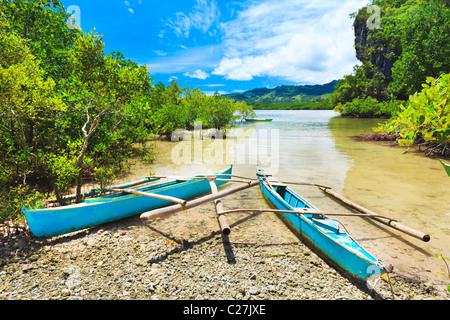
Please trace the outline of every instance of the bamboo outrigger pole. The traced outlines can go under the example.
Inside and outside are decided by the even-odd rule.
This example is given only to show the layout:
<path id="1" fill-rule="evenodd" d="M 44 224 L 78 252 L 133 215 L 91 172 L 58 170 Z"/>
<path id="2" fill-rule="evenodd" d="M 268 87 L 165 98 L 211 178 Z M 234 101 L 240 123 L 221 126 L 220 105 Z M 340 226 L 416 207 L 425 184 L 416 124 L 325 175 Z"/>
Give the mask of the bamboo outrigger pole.
<path id="1" fill-rule="evenodd" d="M 257 213 L 255 212 L 262 213 L 273 213 L 298 214 L 304 215 L 307 214 L 311 214 L 321 216 L 344 216 L 365 217 L 371 217 L 376 218 L 374 217 L 383 218 L 392 221 L 398 221 L 396 220 L 385 216 L 377 215 L 372 215 L 353 213 L 324 213 L 319 211 L 311 210 L 281 210 L 275 209 L 259 208 L 254 209 L 235 209 L 222 211 L 219 215 L 224 215 L 232 213 L 241 213 L 250 212 Z"/>
<path id="2" fill-rule="evenodd" d="M 168 196 L 152 193 L 143 192 L 135 190 L 127 189 L 119 189 L 107 188 L 109 189 L 104 189 L 106 190 L 116 192 L 120 192 L 132 194 L 141 196 L 145 196 L 153 198 L 156 198 L 169 201 L 174 202 L 182 206 L 185 206 L 187 201 L 183 199 L 181 199 L 174 197 Z"/>
<path id="3" fill-rule="evenodd" d="M 203 180 L 216 181 L 237 182 L 248 183 L 249 178 L 243 178 L 247 180 L 228 178 L 217 178 L 220 176 L 231 176 L 233 175 L 221 174 L 219 175 L 213 175 L 201 177 L 195 177 L 175 176 L 152 176 L 148 177 L 149 179 L 153 178 L 158 179 L 171 179 L 184 181 L 193 180 Z"/>
<path id="4" fill-rule="evenodd" d="M 318 188 L 327 194 L 337 199 L 343 203 L 356 210 L 365 214 L 369 217 L 391 227 L 395 229 L 403 232 L 411 236 L 426 242 L 430 241 L 430 235 L 424 233 L 413 229 L 400 223 L 393 220 L 386 219 L 386 218 L 377 216 L 377 214 L 347 199 L 333 191 L 329 189 L 325 188 Z"/>
<path id="5" fill-rule="evenodd" d="M 147 177 L 148 178 L 163 179 L 168 178 L 178 180 L 206 180 L 234 182 L 240 182 L 247 183 L 250 181 L 259 181 L 259 179 L 236 175 L 230 174 L 219 174 L 215 175 L 209 175 L 197 177 L 172 176 L 160 176 L 156 175 Z M 313 186 L 322 188 L 331 189 L 331 187 L 326 186 L 319 184 L 312 183 L 306 182 L 297 182 L 279 181 L 279 183 L 294 185 L 309 186 Z M 229 178 L 231 179 L 219 178 L 217 177 L 223 177 L 225 176 L 231 177 Z M 271 175 L 264 175 L 265 179 Z"/>
<path id="6" fill-rule="evenodd" d="M 193 208 L 202 204 L 219 199 L 223 197 L 246 189 L 259 185 L 259 182 L 255 181 L 246 184 L 223 190 L 214 194 L 210 194 L 206 196 L 190 201 L 186 202 L 185 206 L 178 204 L 170 206 L 157 209 L 144 213 L 140 215 L 140 219 L 145 222 L 145 221 L 154 220 L 154 219 L 164 217 L 171 214 Z"/>
<path id="7" fill-rule="evenodd" d="M 217 219 L 222 232 L 224 235 L 228 235 L 232 232 L 226 218 L 226 216 L 222 214 L 224 210 L 223 205 L 221 199 L 218 199 L 213 201 L 213 202 L 215 206 Z M 212 194 L 217 194 L 218 190 L 216 185 L 214 181 L 210 180 L 209 182 L 211 187 Z"/>

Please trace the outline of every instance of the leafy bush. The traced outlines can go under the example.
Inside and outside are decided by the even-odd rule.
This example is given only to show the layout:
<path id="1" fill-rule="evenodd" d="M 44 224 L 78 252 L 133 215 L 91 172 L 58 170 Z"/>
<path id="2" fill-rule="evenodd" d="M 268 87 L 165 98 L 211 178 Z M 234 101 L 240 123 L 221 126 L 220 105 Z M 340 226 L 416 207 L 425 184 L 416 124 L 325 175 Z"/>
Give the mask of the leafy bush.
<path id="1" fill-rule="evenodd" d="M 429 77 L 426 83 L 422 85 L 423 89 L 420 93 L 416 93 L 409 98 L 409 102 L 404 105 L 400 105 L 400 110 L 394 118 L 378 129 L 379 131 L 392 132 L 398 132 L 401 137 L 399 144 L 403 146 L 411 146 L 417 138 L 422 138 L 426 141 L 437 143 L 446 144 L 450 143 L 450 74 L 446 74 L 436 79 Z"/>
<path id="2" fill-rule="evenodd" d="M 30 208 L 38 208 L 43 206 L 48 195 L 40 193 L 41 192 L 31 190 L 28 185 L 19 184 L 19 185 L 6 188 L 0 190 L 0 222 L 7 218 L 11 218 L 15 220 L 20 220 L 23 206 Z"/>
<path id="3" fill-rule="evenodd" d="M 335 107 L 335 111 L 340 112 L 343 116 L 360 117 L 364 118 L 381 117 L 389 117 L 397 111 L 398 107 L 401 102 L 395 100 L 383 102 L 379 102 L 375 99 L 371 97 L 367 97 L 364 99 L 357 98 L 345 104 L 340 103 Z"/>
<path id="4" fill-rule="evenodd" d="M 445 269 L 443 268 L 441 268 L 442 271 L 444 271 L 440 274 L 450 279 L 450 268 L 448 263 L 446 262 L 449 261 L 450 261 L 450 260 L 448 257 L 444 257 L 444 256 L 440 254 L 436 254 L 435 257 L 439 259 L 442 259 L 446 267 Z M 447 289 L 450 293 L 450 285 L 449 286 L 448 284 Z"/>
<path id="5" fill-rule="evenodd" d="M 379 101 L 386 101 L 390 99 L 383 88 L 387 86 L 387 78 L 381 73 L 376 71 L 375 66 L 371 63 L 366 61 L 360 66 L 355 66 L 352 74 L 346 76 L 339 82 L 337 87 L 330 98 L 332 105 L 336 105 L 340 103 L 344 104 L 355 99 L 364 99 L 367 97 L 371 97 L 376 99 Z"/>
<path id="6" fill-rule="evenodd" d="M 153 90 L 151 99 L 154 110 L 153 123 L 155 132 L 169 138 L 174 131 L 178 129 L 185 129 L 190 130 L 194 128 L 196 122 L 202 122 L 202 128 L 215 128 L 224 131 L 226 131 L 234 120 L 241 119 L 253 115 L 253 109 L 244 102 L 236 102 L 221 95 L 217 92 L 212 96 L 208 96 L 203 92 L 196 88 L 192 90 L 188 87 L 184 88 L 180 88 L 174 79 L 167 88 L 162 83 L 158 83 Z"/>
<path id="7" fill-rule="evenodd" d="M 103 38 L 95 32 L 86 33 L 81 30 L 67 28 L 66 19 L 70 16 L 59 1 L 37 1 L 15 0 L 0 2 L 0 219 L 16 215 L 24 203 L 28 207 L 38 204 L 41 196 L 25 185 L 31 181 L 36 182 L 36 188 L 50 187 L 59 202 L 64 205 L 64 195 L 76 186 L 76 202 L 82 202 L 82 185 L 87 179 L 96 180 L 103 186 L 110 183 L 130 158 L 136 155 L 136 144 L 143 143 L 152 133 L 169 134 L 177 128 L 192 128 L 194 120 L 205 119 L 205 125 L 225 129 L 233 119 L 237 106 L 233 101 L 217 95 L 209 97 L 199 90 L 181 89 L 174 80 L 167 88 L 162 85 L 154 85 L 147 68 L 127 59 L 119 51 L 105 55 Z M 142 156 L 147 161 L 155 160 L 153 149 L 148 149 Z M 244 105 L 238 107 L 244 111 Z"/>

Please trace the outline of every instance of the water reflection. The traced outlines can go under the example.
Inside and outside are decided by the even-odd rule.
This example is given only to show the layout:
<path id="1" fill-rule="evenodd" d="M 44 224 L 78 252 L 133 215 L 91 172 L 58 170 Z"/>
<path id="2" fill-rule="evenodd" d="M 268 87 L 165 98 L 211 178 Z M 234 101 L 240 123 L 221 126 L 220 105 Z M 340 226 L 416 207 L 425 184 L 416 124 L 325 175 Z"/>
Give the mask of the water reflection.
<path id="1" fill-rule="evenodd" d="M 342 188 L 346 173 L 350 167 L 352 160 L 345 154 L 336 149 L 335 145 L 329 125 L 330 121 L 339 115 L 332 111 L 292 111 L 257 111 L 258 117 L 265 118 L 273 118 L 273 123 L 264 123 L 252 124 L 257 128 L 264 127 L 268 130 L 279 130 L 280 134 L 279 157 L 280 161 L 279 170 L 270 173 L 276 175 L 281 179 L 296 179 L 300 181 L 313 182 L 327 184 L 331 184 L 337 188 Z"/>
<path id="2" fill-rule="evenodd" d="M 371 132 L 371 128 L 377 126 L 379 120 L 367 119 L 356 119 L 332 118 L 329 125 L 337 149 L 352 159 L 352 164 L 347 172 L 344 183 L 343 195 L 364 206 L 378 213 L 398 219 L 401 223 L 431 235 L 431 242 L 425 243 L 394 231 L 387 240 L 379 241 L 388 234 L 384 227 L 378 229 L 369 226 L 366 220 L 342 219 L 349 227 L 354 235 L 362 239 L 374 238 L 374 241 L 367 241 L 367 245 L 377 247 L 381 256 L 394 261 L 399 269 L 409 270 L 413 265 L 421 275 L 439 278 L 440 269 L 439 262 L 434 258 L 434 254 L 442 252 L 446 256 L 450 256 L 450 203 L 449 199 L 450 181 L 442 171 L 437 160 L 428 158 L 418 154 L 412 153 L 403 154 L 403 149 L 391 147 L 389 143 L 369 142 L 360 142 L 352 137 L 363 132 Z"/>

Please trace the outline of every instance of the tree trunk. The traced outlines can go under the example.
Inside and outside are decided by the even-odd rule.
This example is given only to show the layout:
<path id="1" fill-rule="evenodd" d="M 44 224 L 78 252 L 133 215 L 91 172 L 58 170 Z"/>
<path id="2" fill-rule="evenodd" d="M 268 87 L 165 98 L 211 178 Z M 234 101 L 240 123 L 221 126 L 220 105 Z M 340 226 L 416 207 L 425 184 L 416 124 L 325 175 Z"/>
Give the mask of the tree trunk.
<path id="1" fill-rule="evenodd" d="M 81 192 L 82 184 L 82 179 L 83 171 L 81 167 L 77 178 L 76 193 L 76 203 L 81 203 L 82 201 L 82 196 Z"/>
<path id="2" fill-rule="evenodd" d="M 100 121 L 103 112 L 101 112 L 97 115 L 88 132 L 86 132 L 86 126 L 90 123 L 89 109 L 86 110 L 87 116 L 87 120 L 85 124 L 82 129 L 84 137 L 84 141 L 83 146 L 77 160 L 77 167 L 79 171 L 76 183 L 76 203 L 80 203 L 82 200 L 81 190 L 82 186 L 83 167 L 84 161 L 84 157 L 88 148 L 89 140 L 94 132 L 98 128 Z"/>

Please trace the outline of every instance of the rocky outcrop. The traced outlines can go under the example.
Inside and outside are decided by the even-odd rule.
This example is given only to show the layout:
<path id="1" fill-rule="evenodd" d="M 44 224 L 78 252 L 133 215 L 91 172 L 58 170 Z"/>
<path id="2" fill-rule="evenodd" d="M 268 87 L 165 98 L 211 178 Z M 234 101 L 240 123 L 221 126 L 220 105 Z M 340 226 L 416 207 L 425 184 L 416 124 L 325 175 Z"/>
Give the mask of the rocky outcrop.
<path id="1" fill-rule="evenodd" d="M 392 68 L 399 55 L 394 49 L 386 47 L 378 43 L 377 42 L 372 35 L 374 33 L 369 30 L 367 23 L 368 16 L 364 7 L 357 15 L 354 24 L 356 58 L 362 62 L 369 61 L 375 67 L 375 71 L 382 73 L 387 79 L 391 79 L 392 75 Z"/>

